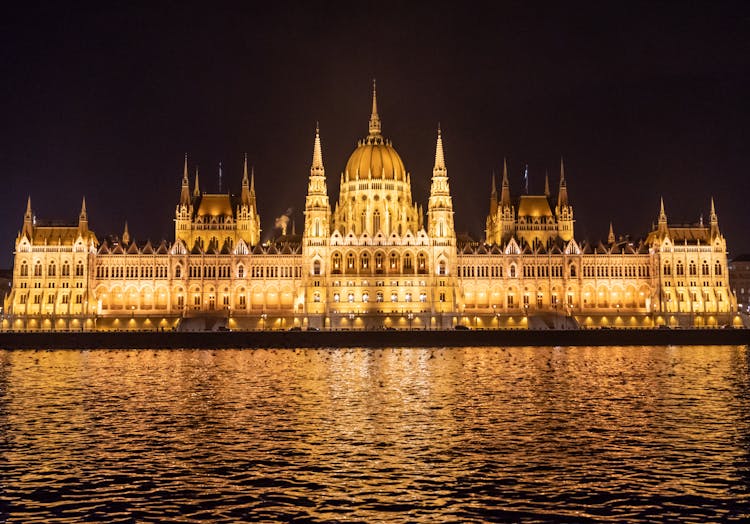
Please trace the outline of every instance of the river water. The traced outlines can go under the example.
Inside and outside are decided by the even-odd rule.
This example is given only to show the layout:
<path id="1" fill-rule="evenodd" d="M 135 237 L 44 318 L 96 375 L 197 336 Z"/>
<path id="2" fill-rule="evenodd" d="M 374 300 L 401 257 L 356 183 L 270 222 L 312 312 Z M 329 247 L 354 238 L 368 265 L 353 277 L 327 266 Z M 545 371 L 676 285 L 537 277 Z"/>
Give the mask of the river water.
<path id="1" fill-rule="evenodd" d="M 0 522 L 235 522 L 239 521 L 482 522 L 491 521 L 564 522 L 747 521 L 750 517 L 750 366 L 747 347 L 489 348 L 278 350 L 180 350 L 0 351 Z"/>

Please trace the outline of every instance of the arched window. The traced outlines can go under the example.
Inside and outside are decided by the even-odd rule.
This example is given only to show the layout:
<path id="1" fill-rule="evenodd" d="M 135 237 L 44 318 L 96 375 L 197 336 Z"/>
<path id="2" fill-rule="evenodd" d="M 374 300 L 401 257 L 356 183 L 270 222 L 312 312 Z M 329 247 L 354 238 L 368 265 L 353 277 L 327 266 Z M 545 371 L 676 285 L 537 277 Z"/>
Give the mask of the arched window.
<path id="1" fill-rule="evenodd" d="M 175 278 L 181 278 L 182 269 L 180 265 L 177 265 L 175 268 Z"/>
<path id="2" fill-rule="evenodd" d="M 48 267 L 48 276 L 56 276 L 56 267 L 54 262 L 51 262 Z"/>
<path id="3" fill-rule="evenodd" d="M 369 293 L 367 292 L 363 292 L 362 297 L 362 302 L 366 303 L 367 302 L 369 301 Z"/>
<path id="4" fill-rule="evenodd" d="M 354 254 L 350 252 L 347 256 L 347 269 L 350 270 L 354 270 L 355 266 L 355 256 Z"/>
<path id="5" fill-rule="evenodd" d="M 697 269 L 696 265 L 694 261 L 690 261 L 689 266 L 689 275 L 694 276 L 697 274 Z"/>
<path id="6" fill-rule="evenodd" d="M 66 261 L 63 265 L 61 271 L 61 276 L 70 276 L 70 266 L 68 262 Z"/>
<path id="7" fill-rule="evenodd" d="M 237 272 L 238 278 L 244 278 L 244 266 L 240 264 L 237 269 Z"/>
<path id="8" fill-rule="evenodd" d="M 332 269 L 333 273 L 339 273 L 341 270 L 341 257 L 340 253 L 334 253 L 332 259 Z"/>
<path id="9" fill-rule="evenodd" d="M 678 261 L 676 265 L 676 275 L 681 276 L 685 275 L 684 274 L 684 266 L 682 262 L 683 261 Z"/>
<path id="10" fill-rule="evenodd" d="M 406 253 L 404 256 L 403 265 L 405 271 L 409 271 L 413 270 L 413 264 L 412 260 L 411 255 L 410 253 Z"/>
<path id="11" fill-rule="evenodd" d="M 390 268 L 391 270 L 395 270 L 397 267 L 397 256 L 395 252 L 390 254 Z"/>
<path id="12" fill-rule="evenodd" d="M 373 228 L 372 233 L 375 234 L 380 230 L 380 214 L 379 210 L 375 210 L 373 214 Z"/>
<path id="13" fill-rule="evenodd" d="M 84 267 L 82 262 L 81 261 L 78 261 L 77 265 L 76 263 L 76 270 L 75 272 L 76 276 L 83 276 L 84 274 Z"/>
<path id="14" fill-rule="evenodd" d="M 570 267 L 570 276 L 571 278 L 575 278 L 577 275 L 577 269 L 575 264 L 571 264 Z"/>
<path id="15" fill-rule="evenodd" d="M 367 227 L 366 220 L 367 218 L 366 211 L 362 211 L 361 215 L 361 219 L 360 224 L 362 234 L 366 231 Z"/>
<path id="16" fill-rule="evenodd" d="M 722 267 L 720 262 L 718 261 L 716 261 L 715 266 L 715 270 L 714 272 L 715 276 L 719 276 L 722 275 Z"/>
<path id="17" fill-rule="evenodd" d="M 28 276 L 28 265 L 26 261 L 24 261 L 21 266 L 20 271 L 20 276 L 24 277 Z"/>
<path id="18" fill-rule="evenodd" d="M 383 253 L 379 252 L 375 254 L 375 266 L 376 272 L 382 272 L 384 260 L 383 259 Z"/>
<path id="19" fill-rule="evenodd" d="M 319 260 L 315 260 L 313 263 L 313 275 L 320 275 L 321 273 L 321 263 Z"/>
<path id="20" fill-rule="evenodd" d="M 369 269 L 369 254 L 365 252 L 361 256 L 361 268 L 365 270 Z"/>
<path id="21" fill-rule="evenodd" d="M 666 276 L 671 276 L 672 271 L 671 270 L 671 266 L 669 262 L 665 262 L 663 269 L 663 274 Z"/>
<path id="22" fill-rule="evenodd" d="M 425 273 L 427 270 L 426 261 L 426 257 L 424 253 L 419 253 L 417 256 L 417 268 L 419 273 Z"/>
<path id="23" fill-rule="evenodd" d="M 321 301 L 321 297 L 319 292 L 315 292 L 313 296 L 313 298 L 314 302 L 318 303 Z"/>
<path id="24" fill-rule="evenodd" d="M 447 275 L 447 270 L 446 263 L 443 259 L 439 262 L 438 269 L 438 275 Z"/>
<path id="25" fill-rule="evenodd" d="M 378 291 L 376 295 L 376 302 L 381 303 L 383 302 L 383 293 L 380 291 Z"/>
<path id="26" fill-rule="evenodd" d="M 316 218 L 313 223 L 313 236 L 317 237 L 321 235 L 320 226 L 320 219 Z"/>
<path id="27" fill-rule="evenodd" d="M 704 260 L 702 264 L 702 275 L 706 276 L 710 274 L 710 269 L 707 261 Z"/>
<path id="28" fill-rule="evenodd" d="M 509 270 L 509 274 L 511 278 L 515 278 L 516 276 L 516 267 L 514 263 L 513 265 L 511 265 Z"/>
<path id="29" fill-rule="evenodd" d="M 336 302 L 336 303 L 340 302 L 340 294 L 338 293 L 334 293 L 333 298 L 334 302 Z"/>

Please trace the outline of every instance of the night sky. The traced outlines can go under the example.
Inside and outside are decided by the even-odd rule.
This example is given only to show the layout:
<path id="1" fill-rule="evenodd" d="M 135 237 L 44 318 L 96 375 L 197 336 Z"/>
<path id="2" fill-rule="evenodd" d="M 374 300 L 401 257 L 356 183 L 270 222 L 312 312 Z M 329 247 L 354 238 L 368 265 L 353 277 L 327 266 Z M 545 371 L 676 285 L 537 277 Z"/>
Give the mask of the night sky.
<path id="1" fill-rule="evenodd" d="M 258 202 L 265 237 L 272 233 L 273 219 L 291 207 L 300 227 L 316 121 L 320 124 L 329 194 L 337 198 L 339 175 L 358 140 L 367 134 L 372 77 L 377 77 L 379 110 L 385 136 L 391 139 L 411 174 L 415 200 L 426 204 L 438 122 L 442 127 L 458 231 L 482 238 L 492 172 L 501 173 L 503 156 L 508 158 L 513 193 L 521 192 L 523 166 L 528 163 L 531 191 L 541 193 L 546 170 L 555 189 L 563 155 L 578 239 L 605 239 L 611 220 L 617 234 L 645 235 L 658 213 L 659 196 L 663 196 L 670 221 L 691 223 L 708 214 L 711 195 L 732 256 L 750 251 L 748 202 L 750 151 L 750 3 L 690 2 L 627 2 L 471 4 L 450 8 L 431 3 L 404 6 L 389 2 L 225 4 L 150 3 L 70 7 L 73 3 L 43 4 L 3 13 L 0 23 L 0 67 L 2 203 L 0 210 L 0 267 L 11 267 L 14 242 L 29 193 L 38 218 L 76 220 L 82 196 L 86 195 L 90 226 L 100 236 L 120 233 L 126 219 L 136 240 L 171 238 L 185 151 L 190 155 L 191 175 L 199 164 L 203 191 L 217 191 L 219 162 L 223 162 L 225 187 L 239 191 L 243 153 L 255 167 Z"/>

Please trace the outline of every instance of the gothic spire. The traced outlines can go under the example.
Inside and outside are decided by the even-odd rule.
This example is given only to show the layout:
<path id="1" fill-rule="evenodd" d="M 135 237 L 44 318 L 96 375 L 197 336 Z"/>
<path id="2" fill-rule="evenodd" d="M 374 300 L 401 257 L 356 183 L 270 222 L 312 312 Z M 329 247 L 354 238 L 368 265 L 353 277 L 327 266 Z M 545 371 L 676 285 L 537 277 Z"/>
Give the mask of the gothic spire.
<path id="1" fill-rule="evenodd" d="M 79 216 L 79 225 L 80 223 L 81 222 L 87 222 L 87 215 L 86 204 L 85 195 L 82 200 L 82 204 L 81 209 Z"/>
<path id="2" fill-rule="evenodd" d="M 561 208 L 569 205 L 568 202 L 567 184 L 565 179 L 565 175 L 563 158 L 561 156 L 560 165 L 560 178 L 558 198 L 558 202 L 557 206 L 562 210 Z"/>
<path id="3" fill-rule="evenodd" d="M 545 179 L 544 194 L 548 199 L 550 196 L 549 178 L 548 173 L 545 172 Z"/>
<path id="4" fill-rule="evenodd" d="M 376 88 L 376 82 L 373 78 L 372 105 L 372 109 L 370 118 L 369 123 L 369 135 L 380 135 L 381 131 L 381 124 L 377 109 Z"/>
<path id="5" fill-rule="evenodd" d="M 126 245 L 130 243 L 130 235 L 127 221 L 125 221 L 124 230 L 121 238 L 123 245 Z"/>
<path id="6" fill-rule="evenodd" d="M 199 170 L 198 166 L 196 166 L 195 175 L 195 182 L 193 194 L 194 197 L 198 197 L 201 195 L 199 185 Z"/>
<path id="7" fill-rule="evenodd" d="M 190 193 L 188 175 L 188 156 L 186 152 L 185 155 L 182 181 L 181 186 L 180 205 L 188 205 L 190 202 Z"/>
<path id="8" fill-rule="evenodd" d="M 435 160 L 435 164 L 433 170 L 435 172 L 439 171 L 443 172 L 447 171 L 446 169 L 444 155 L 440 124 L 438 124 L 437 140 L 436 145 Z"/>
<path id="9" fill-rule="evenodd" d="M 315 138 L 314 143 L 314 148 L 311 167 L 311 176 L 313 172 L 317 173 L 324 174 L 324 168 L 323 161 L 321 144 L 320 139 L 319 124 L 316 122 Z"/>
<path id="10" fill-rule="evenodd" d="M 250 187 L 249 186 L 248 170 L 247 161 L 247 153 L 244 154 L 243 171 L 242 186 L 243 190 Z"/>
<path id="11" fill-rule="evenodd" d="M 718 218 L 715 209 L 714 200 L 712 196 L 711 201 L 710 212 L 710 216 L 709 220 L 711 231 L 711 237 L 714 238 L 719 235 Z"/>
<path id="12" fill-rule="evenodd" d="M 616 238 L 613 230 L 613 226 L 612 222 L 610 222 L 609 227 L 608 239 L 607 240 L 609 244 L 614 244 L 616 240 Z"/>
<path id="13" fill-rule="evenodd" d="M 511 202 L 510 187 L 508 177 L 507 161 L 504 157 L 503 164 L 503 173 L 501 185 L 501 194 L 500 205 L 502 208 L 511 207 Z"/>
<path id="14" fill-rule="evenodd" d="M 33 235 L 33 229 L 34 223 L 30 195 L 27 200 L 27 205 L 26 210 L 24 216 L 24 222 L 22 231 L 22 235 L 27 237 L 28 239 L 32 239 Z"/>
<path id="15" fill-rule="evenodd" d="M 244 156 L 243 169 L 243 174 L 241 186 L 241 201 L 242 205 L 250 205 L 251 201 L 252 193 L 250 189 L 250 184 L 248 176 L 247 154 L 246 152 Z"/>

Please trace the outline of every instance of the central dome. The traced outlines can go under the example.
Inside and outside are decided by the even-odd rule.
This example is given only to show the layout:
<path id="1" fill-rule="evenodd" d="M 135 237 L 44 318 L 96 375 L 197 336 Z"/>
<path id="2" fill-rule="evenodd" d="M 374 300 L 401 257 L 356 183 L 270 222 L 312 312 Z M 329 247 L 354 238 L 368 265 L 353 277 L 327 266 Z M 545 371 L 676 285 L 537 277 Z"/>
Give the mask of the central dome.
<path id="1" fill-rule="evenodd" d="M 358 146 L 351 155 L 346 165 L 345 174 L 347 180 L 368 179 L 378 179 L 406 181 L 406 172 L 403 161 L 391 144 L 378 135 L 371 135 L 359 142 Z"/>

